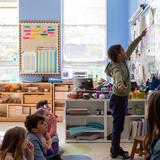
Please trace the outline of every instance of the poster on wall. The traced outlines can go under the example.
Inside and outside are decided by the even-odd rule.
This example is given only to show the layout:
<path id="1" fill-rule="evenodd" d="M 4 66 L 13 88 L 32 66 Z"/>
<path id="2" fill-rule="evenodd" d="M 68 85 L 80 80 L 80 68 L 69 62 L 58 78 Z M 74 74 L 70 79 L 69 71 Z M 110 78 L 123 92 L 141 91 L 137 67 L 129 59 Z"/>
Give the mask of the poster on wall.
<path id="1" fill-rule="evenodd" d="M 60 23 L 56 21 L 20 21 L 20 71 L 20 75 L 37 75 L 43 76 L 48 75 L 55 76 L 60 75 Z"/>

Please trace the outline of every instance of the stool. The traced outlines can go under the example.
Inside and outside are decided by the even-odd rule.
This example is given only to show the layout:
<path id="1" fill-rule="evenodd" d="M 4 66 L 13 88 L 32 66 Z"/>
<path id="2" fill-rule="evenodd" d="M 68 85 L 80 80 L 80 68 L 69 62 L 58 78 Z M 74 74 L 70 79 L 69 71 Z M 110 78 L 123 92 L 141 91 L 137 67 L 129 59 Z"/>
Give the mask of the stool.
<path id="1" fill-rule="evenodd" d="M 142 136 L 136 136 L 135 138 L 134 136 L 134 141 L 131 153 L 131 158 L 133 159 L 135 154 L 139 154 L 139 156 L 143 156 L 144 155 L 146 159 L 146 153 L 143 146 L 144 138 L 146 137 Z"/>

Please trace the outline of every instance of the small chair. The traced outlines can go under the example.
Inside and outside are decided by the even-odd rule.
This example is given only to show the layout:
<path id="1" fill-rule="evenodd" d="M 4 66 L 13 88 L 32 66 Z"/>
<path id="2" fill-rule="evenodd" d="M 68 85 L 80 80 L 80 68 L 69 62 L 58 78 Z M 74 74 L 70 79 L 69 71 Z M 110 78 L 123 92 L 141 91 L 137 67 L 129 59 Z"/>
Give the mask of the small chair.
<path id="1" fill-rule="evenodd" d="M 142 136 L 136 136 L 135 138 L 134 136 L 134 141 L 131 153 L 131 158 L 134 159 L 134 155 L 137 154 L 140 156 L 143 156 L 144 155 L 146 159 L 146 153 L 143 146 L 144 138 L 146 137 Z"/>

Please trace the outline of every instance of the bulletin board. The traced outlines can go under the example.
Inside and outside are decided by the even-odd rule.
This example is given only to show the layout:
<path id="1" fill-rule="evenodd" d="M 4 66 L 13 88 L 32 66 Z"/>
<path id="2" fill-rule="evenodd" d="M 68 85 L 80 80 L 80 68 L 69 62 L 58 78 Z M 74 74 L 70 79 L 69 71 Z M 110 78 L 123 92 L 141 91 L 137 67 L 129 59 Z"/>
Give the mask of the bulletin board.
<path id="1" fill-rule="evenodd" d="M 26 75 L 43 76 L 48 75 L 55 76 L 60 75 L 60 61 L 61 63 L 60 54 L 60 23 L 57 21 L 20 21 L 20 71 L 20 75 Z"/>

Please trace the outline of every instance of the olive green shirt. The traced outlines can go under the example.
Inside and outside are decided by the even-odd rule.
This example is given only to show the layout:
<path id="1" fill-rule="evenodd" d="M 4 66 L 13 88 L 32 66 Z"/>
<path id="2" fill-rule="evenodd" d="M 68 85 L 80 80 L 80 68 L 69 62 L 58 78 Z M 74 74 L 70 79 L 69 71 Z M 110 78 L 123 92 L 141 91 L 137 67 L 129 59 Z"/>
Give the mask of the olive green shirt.
<path id="1" fill-rule="evenodd" d="M 112 77 L 113 79 L 113 86 L 112 90 L 115 95 L 122 96 L 127 96 L 129 93 L 131 88 L 130 75 L 128 67 L 125 61 L 121 63 L 110 62 L 107 66 L 105 70 L 105 72 L 107 75 Z M 128 60 L 130 58 L 130 56 L 138 44 L 141 40 L 141 36 L 138 37 L 131 43 L 126 51 L 127 57 Z M 120 84 L 124 84 L 126 86 L 126 90 L 123 93 L 118 91 L 118 87 Z"/>

